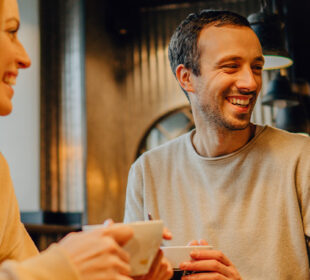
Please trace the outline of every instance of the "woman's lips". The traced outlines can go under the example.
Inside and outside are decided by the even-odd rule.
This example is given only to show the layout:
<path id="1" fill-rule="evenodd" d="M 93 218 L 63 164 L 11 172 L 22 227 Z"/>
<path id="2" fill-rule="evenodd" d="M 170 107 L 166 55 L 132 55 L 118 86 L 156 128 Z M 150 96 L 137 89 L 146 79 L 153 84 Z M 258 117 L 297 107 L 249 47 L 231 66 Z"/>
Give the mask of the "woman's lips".
<path id="1" fill-rule="evenodd" d="M 12 86 L 16 84 L 16 82 L 17 74 L 10 72 L 8 74 L 8 72 L 4 74 L 2 81 L 4 83 L 8 90 L 7 92 L 10 99 L 12 98 L 14 94 L 14 90 Z"/>
<path id="2" fill-rule="evenodd" d="M 16 80 L 17 76 L 16 74 L 8 73 L 6 73 L 3 78 L 3 82 L 10 86 L 14 85 L 16 84 Z"/>

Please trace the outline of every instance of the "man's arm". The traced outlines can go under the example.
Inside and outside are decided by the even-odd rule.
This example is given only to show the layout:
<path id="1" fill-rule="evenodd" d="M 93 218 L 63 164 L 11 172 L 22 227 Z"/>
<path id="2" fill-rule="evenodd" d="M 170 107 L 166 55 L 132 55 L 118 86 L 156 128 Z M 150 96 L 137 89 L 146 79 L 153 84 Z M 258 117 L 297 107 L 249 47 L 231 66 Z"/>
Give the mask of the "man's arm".
<path id="1" fill-rule="evenodd" d="M 304 152 L 300 156 L 297 167 L 296 172 L 296 183 L 299 203 L 301 210 L 304 232 L 307 246 L 309 259 L 310 264 L 310 156 L 309 158 L 310 152 L 310 137 L 305 137 L 305 144 L 302 150 Z"/>
<path id="2" fill-rule="evenodd" d="M 131 167 L 129 172 L 127 185 L 126 198 L 125 211 L 124 218 L 124 222 L 127 223 L 135 221 L 139 221 L 144 220 L 143 207 L 143 181 L 141 169 L 139 163 L 135 162 Z"/>
<path id="3" fill-rule="evenodd" d="M 145 220 L 144 214 L 143 191 L 143 182 L 142 169 L 138 160 L 132 166 L 129 172 L 128 178 L 125 209 L 124 222 L 127 223 L 137 221 L 141 221 Z M 167 260 L 163 255 L 161 251 L 159 251 L 156 257 L 148 274 L 134 279 L 139 280 L 169 280 L 172 276 L 172 269 L 170 264 Z M 171 233 L 166 229 L 165 229 L 163 238 L 167 239 L 171 239 Z"/>

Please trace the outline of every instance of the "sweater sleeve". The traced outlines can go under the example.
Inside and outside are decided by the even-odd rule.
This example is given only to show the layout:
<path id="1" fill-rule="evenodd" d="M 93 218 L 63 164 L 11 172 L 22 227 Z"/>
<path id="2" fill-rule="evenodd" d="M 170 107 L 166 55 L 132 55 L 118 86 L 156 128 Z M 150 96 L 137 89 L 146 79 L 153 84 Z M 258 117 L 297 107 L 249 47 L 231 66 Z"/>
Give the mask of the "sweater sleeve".
<path id="1" fill-rule="evenodd" d="M 129 172 L 127 187 L 126 198 L 125 210 L 124 221 L 126 223 L 142 220 L 144 220 L 143 209 L 143 181 L 141 169 L 139 162 L 135 162 L 132 166 Z"/>
<path id="2" fill-rule="evenodd" d="M 298 163 L 296 176 L 296 180 L 297 188 L 301 210 L 302 217 L 304 229 L 305 234 L 308 240 L 310 240 L 310 155 L 310 138 L 307 137 L 304 145 L 302 149 L 302 154 L 300 155 L 300 159 Z"/>
<path id="3" fill-rule="evenodd" d="M 45 251 L 38 255 L 21 262 L 10 260 L 6 261 L 1 265 L 0 270 L 0 280 L 69 280 L 79 280 L 81 279 L 75 267 L 67 256 L 60 247 L 59 245 L 53 244 Z"/>
<path id="4" fill-rule="evenodd" d="M 16 260 L 23 260 L 39 253 L 38 251 L 28 234 L 20 220 L 20 214 L 18 205 L 11 179 L 8 165 L 2 154 L 0 152 L 0 227 L 0 263 L 5 260 L 9 259 Z"/>
<path id="5" fill-rule="evenodd" d="M 17 201 L 10 176 L 8 164 L 0 152 L 0 264 L 0 280 L 56 280 L 68 279 L 77 280 L 80 278 L 76 269 L 70 260 L 62 250 L 59 245 L 55 244 L 39 255 L 35 246 L 20 220 L 20 215 Z"/>

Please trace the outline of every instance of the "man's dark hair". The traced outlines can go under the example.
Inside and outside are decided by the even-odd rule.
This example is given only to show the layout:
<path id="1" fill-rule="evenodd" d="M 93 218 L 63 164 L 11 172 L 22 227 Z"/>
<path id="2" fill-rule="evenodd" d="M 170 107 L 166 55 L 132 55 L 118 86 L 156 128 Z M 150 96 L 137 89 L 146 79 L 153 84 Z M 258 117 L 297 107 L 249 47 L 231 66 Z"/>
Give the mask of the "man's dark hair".
<path id="1" fill-rule="evenodd" d="M 218 27 L 228 25 L 245 26 L 250 28 L 250 24 L 246 18 L 236 13 L 230 11 L 216 10 L 202 10 L 198 13 L 192 13 L 187 16 L 176 29 L 171 38 L 168 50 L 168 56 L 173 73 L 176 75 L 176 69 L 179 64 L 183 64 L 186 68 L 191 70 L 196 76 L 200 76 L 200 55 L 197 42 L 200 33 L 203 28 L 208 25 L 212 25 Z M 187 97 L 188 97 L 187 92 L 183 90 Z"/>

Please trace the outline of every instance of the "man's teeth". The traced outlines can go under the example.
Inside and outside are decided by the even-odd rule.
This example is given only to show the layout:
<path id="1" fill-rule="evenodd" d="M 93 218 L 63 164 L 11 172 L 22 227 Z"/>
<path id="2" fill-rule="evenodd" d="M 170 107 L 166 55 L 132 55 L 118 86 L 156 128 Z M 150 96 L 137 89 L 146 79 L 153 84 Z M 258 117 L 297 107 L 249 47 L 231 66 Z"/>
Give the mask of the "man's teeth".
<path id="1" fill-rule="evenodd" d="M 6 84 L 11 85 L 15 85 L 16 83 L 16 77 L 11 75 L 7 75 L 9 76 L 5 76 L 3 80 Z"/>
<path id="2" fill-rule="evenodd" d="M 248 99 L 243 99 L 233 98 L 229 98 L 229 100 L 232 104 L 236 105 L 240 105 L 247 106 L 249 104 L 250 100 Z"/>

